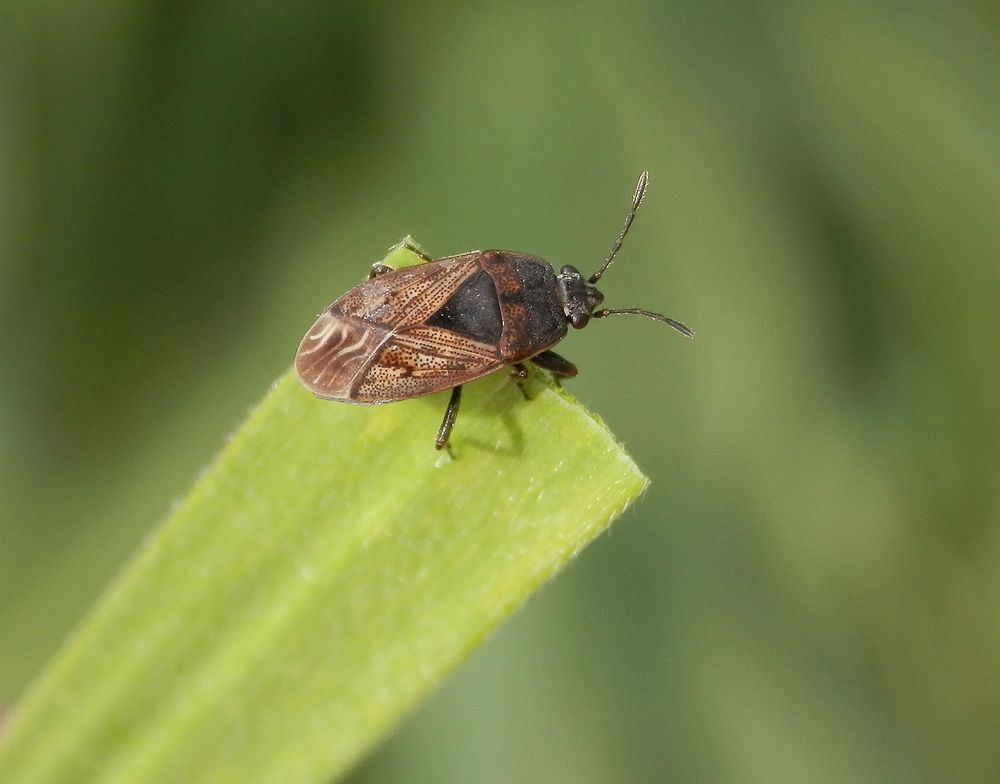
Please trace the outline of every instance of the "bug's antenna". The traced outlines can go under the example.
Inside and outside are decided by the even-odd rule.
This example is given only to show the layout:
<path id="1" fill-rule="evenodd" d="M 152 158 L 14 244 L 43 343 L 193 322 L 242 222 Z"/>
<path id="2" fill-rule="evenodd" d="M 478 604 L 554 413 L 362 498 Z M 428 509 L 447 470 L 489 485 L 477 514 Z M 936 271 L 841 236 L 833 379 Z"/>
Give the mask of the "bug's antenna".
<path id="1" fill-rule="evenodd" d="M 667 324 L 679 332 L 686 337 L 694 338 L 695 332 L 682 323 L 664 315 L 637 308 L 623 308 L 621 309 L 603 309 L 592 312 L 592 318 L 598 318 L 605 317 L 609 315 L 624 314 L 638 315 L 647 317 Z"/>
<path id="2" fill-rule="evenodd" d="M 588 281 L 591 285 L 598 282 L 615 258 L 621 247 L 624 239 L 634 219 L 636 213 L 645 195 L 648 184 L 649 176 L 647 171 L 643 171 L 640 175 L 635 190 L 631 206 L 621 231 L 607 258 L 600 269 L 591 276 Z"/>

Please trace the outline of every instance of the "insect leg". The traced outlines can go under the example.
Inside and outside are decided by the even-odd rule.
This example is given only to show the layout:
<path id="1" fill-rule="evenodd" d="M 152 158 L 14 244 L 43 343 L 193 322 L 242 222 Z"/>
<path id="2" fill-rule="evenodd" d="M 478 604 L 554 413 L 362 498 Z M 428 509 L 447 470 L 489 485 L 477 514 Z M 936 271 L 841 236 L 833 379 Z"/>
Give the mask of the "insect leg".
<path id="1" fill-rule="evenodd" d="M 552 351 L 546 350 L 531 358 L 531 361 L 539 367 L 549 372 L 558 386 L 561 378 L 571 378 L 576 376 L 578 371 L 574 364 Z"/>
<path id="2" fill-rule="evenodd" d="M 513 369 L 510 376 L 515 379 L 522 394 L 526 400 L 530 399 L 525 388 L 525 383 L 531 374 L 523 363 L 517 363 L 513 365 Z"/>
<path id="3" fill-rule="evenodd" d="M 462 386 L 460 385 L 453 388 L 452 393 L 436 438 L 435 445 L 436 449 L 441 449 L 448 445 L 449 437 L 457 417 L 461 395 Z"/>

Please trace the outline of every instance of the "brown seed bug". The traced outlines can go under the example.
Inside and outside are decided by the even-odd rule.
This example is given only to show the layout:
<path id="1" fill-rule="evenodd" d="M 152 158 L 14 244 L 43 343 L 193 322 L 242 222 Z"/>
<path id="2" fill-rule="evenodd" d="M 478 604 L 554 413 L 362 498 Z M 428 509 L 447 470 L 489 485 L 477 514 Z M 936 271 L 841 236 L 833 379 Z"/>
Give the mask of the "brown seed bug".
<path id="1" fill-rule="evenodd" d="M 597 309 L 604 297 L 595 286 L 617 255 L 647 190 L 648 172 L 641 173 L 624 226 L 601 268 L 585 280 L 574 266 L 563 266 L 558 274 L 541 258 L 506 250 L 479 250 L 434 260 L 411 246 L 406 246 L 427 263 L 397 270 L 375 263 L 367 281 L 349 290 L 321 313 L 300 344 L 294 362 L 302 384 L 320 398 L 358 404 L 383 404 L 453 390 L 435 441 L 436 449 L 446 446 L 457 415 L 463 384 L 490 374 L 505 365 L 512 365 L 519 380 L 528 376 L 524 363 L 529 361 L 552 374 L 555 380 L 577 376 L 577 367 L 549 349 L 565 337 L 569 325 L 579 330 L 592 319 L 619 314 L 642 315 L 667 324 L 689 338 L 695 333 L 681 323 L 663 315 L 638 308 Z"/>

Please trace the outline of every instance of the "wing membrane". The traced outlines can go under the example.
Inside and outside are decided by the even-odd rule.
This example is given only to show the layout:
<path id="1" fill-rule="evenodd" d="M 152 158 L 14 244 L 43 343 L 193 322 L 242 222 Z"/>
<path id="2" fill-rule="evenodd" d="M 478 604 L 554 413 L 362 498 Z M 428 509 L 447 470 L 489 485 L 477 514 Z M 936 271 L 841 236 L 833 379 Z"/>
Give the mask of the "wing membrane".
<path id="1" fill-rule="evenodd" d="M 372 356 L 377 353 L 390 331 L 372 323 L 349 317 L 337 316 L 328 311 L 321 314 L 301 343 L 295 358 L 296 371 L 302 383 L 316 395 L 326 399 L 351 401 L 356 379 L 367 367 Z"/>

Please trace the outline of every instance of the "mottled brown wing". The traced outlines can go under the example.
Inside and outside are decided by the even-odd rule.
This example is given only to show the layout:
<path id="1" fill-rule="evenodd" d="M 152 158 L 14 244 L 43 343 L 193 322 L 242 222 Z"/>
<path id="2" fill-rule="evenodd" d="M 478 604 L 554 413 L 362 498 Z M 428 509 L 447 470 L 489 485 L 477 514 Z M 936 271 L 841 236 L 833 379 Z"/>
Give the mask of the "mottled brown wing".
<path id="1" fill-rule="evenodd" d="M 504 365 L 496 347 L 472 340 L 467 337 L 442 328 L 419 326 L 401 330 L 390 336 L 375 354 L 355 384 L 352 400 L 361 403 L 387 402 L 418 397 L 454 387 L 489 374 Z"/>
<path id="2" fill-rule="evenodd" d="M 492 372 L 503 364 L 495 347 L 445 329 L 427 326 L 424 322 L 439 310 L 466 278 L 480 270 L 478 251 L 386 273 L 353 288 L 329 306 L 303 338 L 294 363 L 301 382 L 320 398 L 359 403 L 381 403 L 417 397 L 449 388 Z"/>
<path id="3" fill-rule="evenodd" d="M 337 315 L 328 310 L 320 315 L 302 340 L 295 358 L 295 368 L 300 380 L 306 388 L 321 398 L 352 402 L 355 381 L 365 370 L 374 355 L 393 332 L 388 328 L 356 318 Z"/>
<path id="4" fill-rule="evenodd" d="M 390 329 L 422 324 L 440 309 L 467 277 L 481 269 L 478 261 L 480 253 L 476 251 L 383 274 L 353 288 L 333 303 L 328 310 L 335 315 L 351 317 Z"/>

